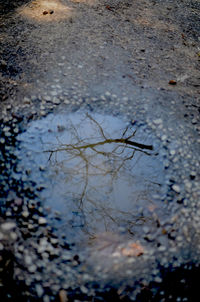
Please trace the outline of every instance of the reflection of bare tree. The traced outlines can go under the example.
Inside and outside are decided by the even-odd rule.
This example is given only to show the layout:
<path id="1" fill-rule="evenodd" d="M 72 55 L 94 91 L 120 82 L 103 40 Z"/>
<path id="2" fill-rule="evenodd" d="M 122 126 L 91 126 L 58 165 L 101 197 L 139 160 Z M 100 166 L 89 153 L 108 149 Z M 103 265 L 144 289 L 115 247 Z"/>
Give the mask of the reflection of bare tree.
<path id="1" fill-rule="evenodd" d="M 125 164 L 132 160 L 136 152 L 140 152 L 149 156 L 150 155 L 149 150 L 153 150 L 153 146 L 133 141 L 136 131 L 132 130 L 130 125 L 121 131 L 120 137 L 114 138 L 110 137 L 107 133 L 109 129 L 103 129 L 99 122 L 87 113 L 85 120 L 81 122 L 87 121 L 93 129 L 91 133 L 86 137 L 82 137 L 80 132 L 82 125 L 80 122 L 79 127 L 75 127 L 72 123 L 68 129 L 70 140 L 67 144 L 58 140 L 58 144 L 51 149 L 45 150 L 45 152 L 49 153 L 49 160 L 59 166 L 67 168 L 68 181 L 70 182 L 70 186 L 76 195 L 76 188 L 81 188 L 81 192 L 78 197 L 79 203 L 79 208 L 86 217 L 84 202 L 90 205 L 87 210 L 90 215 L 95 215 L 95 210 L 98 206 L 99 213 L 101 213 L 102 220 L 108 219 L 117 225 L 117 219 L 113 214 L 113 209 L 108 205 L 106 206 L 100 202 L 97 207 L 96 196 L 103 194 L 109 194 L 109 186 L 112 193 L 112 183 L 117 177 L 121 169 L 124 168 Z M 105 228 L 107 231 L 107 224 L 105 220 L 104 223 Z M 101 183 L 100 176 L 106 181 Z M 105 191 L 105 186 L 107 186 L 106 192 Z M 120 213 L 124 215 L 127 213 Z M 70 175 L 71 175 L 71 179 L 69 180 Z"/>

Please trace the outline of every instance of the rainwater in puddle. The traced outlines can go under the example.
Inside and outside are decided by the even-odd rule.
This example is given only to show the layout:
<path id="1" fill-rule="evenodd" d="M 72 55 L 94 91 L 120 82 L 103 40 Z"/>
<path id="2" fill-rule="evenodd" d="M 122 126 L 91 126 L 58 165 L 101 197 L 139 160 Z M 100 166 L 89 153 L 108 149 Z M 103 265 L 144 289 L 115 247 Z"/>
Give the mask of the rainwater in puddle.
<path id="1" fill-rule="evenodd" d="M 27 131 L 19 135 L 21 160 L 18 167 L 32 180 L 38 185 L 45 188 L 38 194 L 48 212 L 47 219 L 58 228 L 60 232 L 65 234 L 70 242 L 90 244 L 98 234 L 119 234 L 123 233 L 129 236 L 139 237 L 141 228 L 151 229 L 154 219 L 151 218 L 164 207 L 160 198 L 164 176 L 162 161 L 156 143 L 152 141 L 152 136 L 149 132 L 126 120 L 116 117 L 88 112 L 78 112 L 69 114 L 51 114 L 44 118 L 30 123 Z M 60 220 L 55 220 L 55 213 L 60 216 Z"/>

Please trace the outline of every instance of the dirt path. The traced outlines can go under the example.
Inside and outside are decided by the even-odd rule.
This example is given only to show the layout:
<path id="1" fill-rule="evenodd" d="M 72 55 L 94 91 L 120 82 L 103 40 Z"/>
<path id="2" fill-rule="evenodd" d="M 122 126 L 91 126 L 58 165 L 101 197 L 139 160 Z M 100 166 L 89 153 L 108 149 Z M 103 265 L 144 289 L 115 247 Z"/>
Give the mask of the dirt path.
<path id="1" fill-rule="evenodd" d="M 155 90 L 165 90 L 198 98 L 199 92 L 199 25 L 198 19 L 199 7 L 198 2 L 179 1 L 175 3 L 170 2 L 166 3 L 155 1 L 52 1 L 41 1 L 28 2 L 8 14 L 9 18 L 3 19 L 1 39 L 2 47 L 2 57 L 1 68 L 3 81 L 10 80 L 10 89 L 17 88 L 24 96 L 36 94 L 45 95 L 55 82 L 61 86 L 60 90 L 75 87 L 82 93 L 101 94 L 107 91 L 119 95 L 126 94 L 130 96 L 135 87 L 153 88 Z M 170 84 L 169 81 L 176 81 L 177 85 Z"/>

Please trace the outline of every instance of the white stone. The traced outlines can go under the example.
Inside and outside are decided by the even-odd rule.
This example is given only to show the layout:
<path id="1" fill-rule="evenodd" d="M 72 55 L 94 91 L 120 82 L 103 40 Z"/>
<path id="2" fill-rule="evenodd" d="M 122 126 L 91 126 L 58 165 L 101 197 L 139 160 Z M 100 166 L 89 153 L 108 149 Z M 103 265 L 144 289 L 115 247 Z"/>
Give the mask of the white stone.
<path id="1" fill-rule="evenodd" d="M 9 231 L 16 227 L 16 224 L 12 222 L 5 222 L 7 223 L 3 223 L 1 226 L 1 229 L 5 231 Z"/>
<path id="2" fill-rule="evenodd" d="M 180 186 L 175 184 L 175 185 L 172 186 L 172 188 L 176 193 L 180 193 L 181 191 L 181 190 Z"/>
<path id="3" fill-rule="evenodd" d="M 158 118 L 160 119 L 156 119 L 153 121 L 155 125 L 163 124 L 162 123 L 162 119 Z"/>
<path id="4" fill-rule="evenodd" d="M 39 217 L 38 222 L 38 223 L 42 225 L 47 223 L 47 220 L 43 217 Z"/>

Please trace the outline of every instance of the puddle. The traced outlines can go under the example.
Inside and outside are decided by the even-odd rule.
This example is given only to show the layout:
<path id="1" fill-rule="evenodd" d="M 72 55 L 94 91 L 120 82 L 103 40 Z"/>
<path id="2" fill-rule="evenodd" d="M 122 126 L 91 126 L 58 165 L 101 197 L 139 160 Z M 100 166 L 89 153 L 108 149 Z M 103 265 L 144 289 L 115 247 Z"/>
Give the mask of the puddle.
<path id="1" fill-rule="evenodd" d="M 136 125 L 118 117 L 88 112 L 77 112 L 69 114 L 50 114 L 45 118 L 30 123 L 27 131 L 19 135 L 21 160 L 18 168 L 28 177 L 36 183 L 38 187 L 45 187 L 40 193 L 40 197 L 48 211 L 48 219 L 64 233 L 70 242 L 90 244 L 100 234 L 122 233 L 135 238 L 139 238 L 142 229 L 152 228 L 155 221 L 154 216 L 158 215 L 159 211 L 164 211 L 161 197 L 164 180 L 164 170 L 158 146 L 152 139 L 152 135 L 146 130 L 141 128 Z M 55 219 L 56 214 L 60 219 Z"/>

